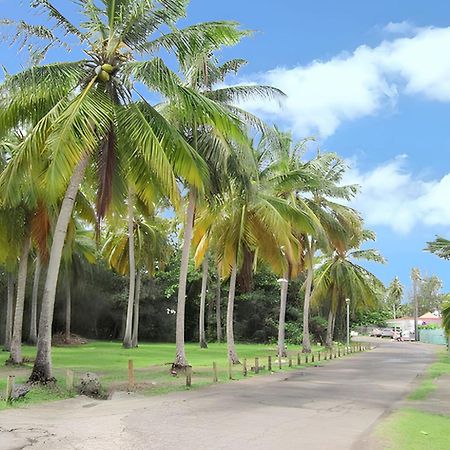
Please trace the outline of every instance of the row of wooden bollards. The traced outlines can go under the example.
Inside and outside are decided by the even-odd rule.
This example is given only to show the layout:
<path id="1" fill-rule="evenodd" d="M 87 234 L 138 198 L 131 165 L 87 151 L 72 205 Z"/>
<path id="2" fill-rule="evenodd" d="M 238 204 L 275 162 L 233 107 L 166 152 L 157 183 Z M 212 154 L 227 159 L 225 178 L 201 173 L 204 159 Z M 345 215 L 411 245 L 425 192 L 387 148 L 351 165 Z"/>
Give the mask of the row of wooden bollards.
<path id="1" fill-rule="evenodd" d="M 296 366 L 334 359 L 350 354 L 365 351 L 369 348 L 362 345 L 343 347 L 339 347 L 335 350 L 323 351 L 307 354 L 297 353 Z M 133 360 L 128 360 L 128 391 L 134 390 L 136 386 Z M 6 391 L 6 402 L 10 403 L 13 396 L 15 376 L 7 376 Z M 71 370 L 66 370 L 66 387 L 69 392 L 73 392 L 74 388 L 74 372 Z M 251 372 L 258 374 L 262 371 L 266 370 L 266 366 L 261 366 L 259 356 L 254 359 L 254 366 L 249 368 Z M 192 382 L 192 367 L 188 367 L 185 372 L 186 380 L 186 386 L 191 388 Z M 217 363 L 213 361 L 213 382 L 217 383 L 219 380 Z M 267 358 L 267 371 L 272 372 L 274 362 L 270 354 Z M 244 378 L 248 375 L 248 361 L 244 358 L 242 368 Z M 229 360 L 228 371 L 228 379 L 233 380 L 233 364 Z M 288 361 L 288 367 L 291 368 L 295 365 L 292 355 L 287 357 Z M 283 366 L 283 359 L 277 356 L 277 364 L 280 371 Z"/>
<path id="2" fill-rule="evenodd" d="M 323 351 L 307 354 L 297 353 L 296 364 L 298 366 L 317 362 L 330 360 L 342 357 L 350 354 L 357 353 L 368 350 L 368 347 L 361 345 L 345 347 L 341 348 L 339 347 L 335 350 Z M 265 366 L 261 366 L 259 357 L 255 357 L 254 362 L 254 366 L 250 368 L 250 371 L 256 374 L 260 374 L 260 371 L 265 370 Z M 192 367 L 188 367 L 186 370 L 186 386 L 191 388 L 192 382 Z M 216 383 L 219 381 L 217 363 L 213 361 L 213 382 Z M 245 378 L 247 376 L 249 371 L 247 358 L 244 358 L 242 366 L 242 373 Z M 272 356 L 267 356 L 267 371 L 272 373 L 273 361 Z M 230 359 L 228 365 L 228 378 L 233 381 L 233 365 Z M 292 355 L 287 357 L 288 361 L 288 367 L 291 368 L 294 366 L 294 361 Z M 279 369 L 281 370 L 283 366 L 283 360 L 281 357 L 277 357 L 277 364 Z"/>

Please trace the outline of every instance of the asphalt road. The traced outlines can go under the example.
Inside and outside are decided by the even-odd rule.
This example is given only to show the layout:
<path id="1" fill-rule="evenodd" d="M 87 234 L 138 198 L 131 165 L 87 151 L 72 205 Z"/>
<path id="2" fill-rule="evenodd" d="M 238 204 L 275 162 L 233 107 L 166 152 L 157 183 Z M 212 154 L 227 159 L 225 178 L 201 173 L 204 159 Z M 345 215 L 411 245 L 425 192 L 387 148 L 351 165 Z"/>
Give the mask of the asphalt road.
<path id="1" fill-rule="evenodd" d="M 194 450 L 213 449 L 321 449 L 365 449 L 364 438 L 378 419 L 393 408 L 412 388 L 415 380 L 435 358 L 434 348 L 419 344 L 377 341 L 377 349 L 329 362 L 320 367 L 269 375 L 188 392 L 177 393 L 158 397 L 146 398 L 123 394 L 110 401 L 95 401 L 85 398 L 78 398 L 21 410 L 8 410 L 0 413 L 0 450 L 7 450 L 27 448 L 52 450 L 79 449 L 134 449 Z"/>

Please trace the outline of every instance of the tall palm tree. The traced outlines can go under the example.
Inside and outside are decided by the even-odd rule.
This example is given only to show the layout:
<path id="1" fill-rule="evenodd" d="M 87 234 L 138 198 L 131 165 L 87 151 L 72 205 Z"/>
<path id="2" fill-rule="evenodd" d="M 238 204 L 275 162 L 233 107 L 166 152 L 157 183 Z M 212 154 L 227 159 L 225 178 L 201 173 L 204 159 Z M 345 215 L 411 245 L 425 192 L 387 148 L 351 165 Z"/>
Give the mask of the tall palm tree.
<path id="1" fill-rule="evenodd" d="M 144 98 L 138 91 L 137 83 L 141 83 L 152 92 L 157 92 L 180 106 L 199 123 L 221 124 L 225 133 L 236 128 L 236 122 L 227 118 L 214 102 L 181 85 L 176 77 L 155 54 L 162 48 L 176 52 L 181 58 L 206 42 L 226 41 L 235 43 L 242 34 L 235 23 L 217 22 L 191 26 L 181 31 L 175 30 L 152 40 L 153 35 L 166 25 L 173 29 L 176 21 L 185 15 L 186 4 L 185 0 L 165 0 L 162 5 L 144 0 L 104 0 L 100 6 L 92 1 L 82 3 L 71 1 L 81 8 L 81 25 L 77 26 L 65 16 L 48 0 L 34 0 L 31 5 L 42 9 L 55 25 L 50 28 L 43 26 L 25 26 L 21 21 L 17 26 L 25 37 L 46 38 L 50 43 L 43 46 L 44 51 L 53 45 L 68 46 L 75 37 L 87 56 L 85 60 L 52 64 L 32 68 L 10 77 L 1 85 L 0 136 L 23 123 L 32 123 L 32 129 L 0 179 L 1 186 L 12 195 L 9 182 L 28 166 L 41 164 L 44 184 L 53 201 L 63 197 L 53 237 L 42 303 L 37 355 L 31 377 L 31 381 L 46 381 L 52 378 L 51 355 L 51 332 L 56 288 L 63 246 L 77 193 L 92 160 L 97 160 L 100 181 L 98 207 L 100 216 L 104 215 L 111 200 L 113 176 L 118 156 L 129 163 L 135 174 L 152 172 L 175 204 L 180 200 L 176 176 L 180 176 L 193 186 L 202 187 L 202 162 L 175 128 L 166 121 Z M 144 55 L 148 60 L 137 60 L 138 55 Z M 137 175 L 142 186 L 146 181 Z M 140 96 L 137 104 L 132 96 Z"/>
<path id="2" fill-rule="evenodd" d="M 393 317 L 395 321 L 397 312 L 398 307 L 401 305 L 401 301 L 403 297 L 404 293 L 404 288 L 397 275 L 392 281 L 388 287 L 386 293 L 386 298 L 390 307 L 392 308 L 393 312 Z"/>
<path id="3" fill-rule="evenodd" d="M 130 275 L 130 244 L 134 246 L 136 274 L 136 286 L 135 295 L 132 304 L 132 311 L 131 320 L 133 327 L 131 338 L 131 347 L 138 347 L 139 307 L 142 274 L 152 278 L 157 270 L 162 270 L 170 257 L 171 249 L 168 239 L 168 232 L 172 227 L 167 220 L 157 217 L 153 213 L 150 215 L 136 214 L 133 219 L 133 239 L 129 240 L 128 224 L 120 226 L 120 220 L 112 226 L 109 232 L 102 251 L 111 267 L 118 273 L 122 275 Z"/>
<path id="4" fill-rule="evenodd" d="M 324 257 L 320 267 L 316 271 L 314 281 L 314 289 L 312 295 L 313 302 L 329 302 L 328 326 L 326 344 L 328 348 L 332 346 L 337 312 L 342 309 L 346 298 L 351 298 L 354 311 L 365 309 L 376 305 L 385 289 L 383 283 L 373 274 L 358 263 L 359 260 L 375 262 L 385 264 L 384 258 L 375 249 L 359 249 L 360 245 L 367 240 L 375 240 L 375 236 L 372 232 L 364 231 L 361 236 L 354 235 L 348 239 L 345 248 L 336 248 L 330 253 Z"/>
<path id="5" fill-rule="evenodd" d="M 217 88 L 217 84 L 222 83 L 229 73 L 236 73 L 245 62 L 241 60 L 233 60 L 220 65 L 214 56 L 214 52 L 225 45 L 236 44 L 230 41 L 219 41 L 215 43 L 205 42 L 201 50 L 191 53 L 188 58 L 179 58 L 186 86 L 220 105 L 224 113 L 236 118 L 241 125 L 252 126 L 264 131 L 266 127 L 260 120 L 249 113 L 235 106 L 238 100 L 253 97 L 271 97 L 284 95 L 279 90 L 266 86 L 237 86 Z M 251 150 L 245 127 L 241 131 L 228 136 L 224 134 L 221 128 L 201 124 L 186 115 L 184 111 L 172 103 L 161 105 L 160 112 L 176 123 L 188 142 L 199 152 L 207 163 L 211 175 L 209 186 L 204 186 L 214 193 L 214 175 L 221 173 L 222 177 L 226 172 L 228 158 L 238 155 L 242 158 L 241 166 L 245 167 L 245 163 L 251 163 Z M 177 306 L 176 345 L 176 356 L 173 368 L 182 368 L 187 366 L 184 343 L 184 326 L 186 291 L 186 285 L 189 257 L 193 232 L 195 210 L 206 191 L 201 192 L 194 187 L 187 186 L 188 192 L 186 196 L 187 207 L 185 217 Z M 241 37 L 248 36 L 249 32 L 243 32 Z"/>

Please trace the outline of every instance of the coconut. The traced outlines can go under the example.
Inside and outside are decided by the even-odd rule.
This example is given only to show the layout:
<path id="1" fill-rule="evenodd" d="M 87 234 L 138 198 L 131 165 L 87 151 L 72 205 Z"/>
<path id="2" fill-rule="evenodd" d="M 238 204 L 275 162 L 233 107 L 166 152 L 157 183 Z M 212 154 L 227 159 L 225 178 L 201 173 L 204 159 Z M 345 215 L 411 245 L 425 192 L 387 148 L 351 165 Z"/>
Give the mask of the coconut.
<path id="1" fill-rule="evenodd" d="M 109 73 L 103 70 L 99 73 L 98 78 L 103 82 L 108 82 L 110 80 L 110 76 Z"/>
<path id="2" fill-rule="evenodd" d="M 101 66 L 97 66 L 95 69 L 95 72 L 98 76 L 102 70 L 102 67 Z"/>
<path id="3" fill-rule="evenodd" d="M 101 69 L 109 74 L 111 74 L 114 69 L 112 65 L 110 64 L 103 64 L 101 67 Z"/>

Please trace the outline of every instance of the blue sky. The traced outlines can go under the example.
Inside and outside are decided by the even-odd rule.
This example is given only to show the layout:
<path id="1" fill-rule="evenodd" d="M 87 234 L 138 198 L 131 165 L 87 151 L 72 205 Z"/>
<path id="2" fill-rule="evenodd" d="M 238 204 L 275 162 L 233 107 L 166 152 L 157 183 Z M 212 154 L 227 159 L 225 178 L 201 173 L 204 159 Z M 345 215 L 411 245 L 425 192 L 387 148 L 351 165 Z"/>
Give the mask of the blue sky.
<path id="1" fill-rule="evenodd" d="M 438 234 L 450 236 L 450 167 L 449 163 L 450 141 L 450 3 L 439 0 L 422 1 L 378 0 L 374 2 L 324 0 L 317 2 L 298 0 L 221 1 L 191 0 L 187 23 L 220 19 L 236 20 L 257 33 L 237 47 L 223 52 L 223 58 L 239 57 L 250 61 L 236 82 L 260 82 L 273 84 L 283 89 L 290 97 L 281 110 L 274 104 L 254 102 L 246 106 L 287 129 L 291 127 L 298 138 L 314 134 L 324 150 L 335 151 L 347 158 L 352 167 L 347 181 L 363 184 L 363 192 L 354 204 L 364 213 L 368 226 L 378 233 L 377 246 L 390 262 L 386 267 L 370 267 L 387 283 L 397 274 L 408 286 L 410 267 L 417 266 L 426 274 L 436 274 L 444 280 L 446 289 L 450 291 L 450 265 L 422 251 L 426 241 Z M 0 0 L 2 14 L 6 17 L 29 17 L 27 1 Z M 12 72 L 19 70 L 21 61 L 12 49 L 4 48 L 0 62 Z M 65 1 L 55 0 L 55 5 L 66 5 Z"/>

